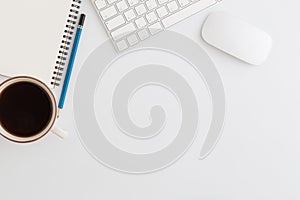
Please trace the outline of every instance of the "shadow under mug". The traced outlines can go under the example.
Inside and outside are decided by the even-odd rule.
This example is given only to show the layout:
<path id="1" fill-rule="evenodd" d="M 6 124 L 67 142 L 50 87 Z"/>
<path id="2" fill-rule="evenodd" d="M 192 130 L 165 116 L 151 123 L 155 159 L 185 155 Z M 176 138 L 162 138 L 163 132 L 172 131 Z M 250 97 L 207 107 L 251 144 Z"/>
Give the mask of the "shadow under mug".
<path id="1" fill-rule="evenodd" d="M 16 77 L 10 78 L 0 84 L 0 113 L 0 135 L 11 141 L 19 143 L 27 143 L 35 141 L 41 138 L 50 132 L 54 133 L 61 138 L 65 138 L 66 134 L 64 131 L 59 128 L 54 126 L 57 118 L 57 106 L 55 98 L 49 87 L 42 82 L 37 79 L 31 77 L 25 76 L 20 76 Z M 22 126 L 17 128 L 27 127 L 27 120 L 28 122 L 28 126 L 36 126 L 29 123 L 35 123 L 34 120 L 42 120 L 38 117 L 43 115 L 45 115 L 48 117 L 44 119 L 42 128 L 37 129 L 37 132 L 33 132 L 27 135 L 17 133 L 11 130 L 15 128 L 6 128 L 10 126 L 18 126 L 19 123 L 23 124 Z M 29 96 L 29 91 L 31 91 L 33 95 L 40 93 L 42 99 L 45 105 L 48 104 L 47 111 L 37 108 L 41 105 L 35 105 L 38 107 L 33 107 L 33 103 L 38 104 L 38 99 L 32 97 L 32 103 Z M 13 94 L 13 87 L 16 91 L 17 85 L 19 88 L 19 94 L 15 96 L 10 96 L 11 100 L 4 101 L 6 97 Z M 9 103 L 13 104 L 13 112 L 10 112 L 9 107 Z M 20 106 L 20 110 L 25 109 L 27 113 L 18 112 L 18 106 Z M 34 110 L 36 116 L 32 113 L 30 113 Z M 22 115 L 23 113 L 23 118 L 17 115 Z M 22 106 L 26 106 L 27 108 L 22 108 Z M 6 125 L 4 122 L 6 117 Z M 28 87 L 24 87 L 25 84 Z M 34 99 L 36 100 L 34 103 Z M 27 104 L 25 102 L 26 100 Z"/>

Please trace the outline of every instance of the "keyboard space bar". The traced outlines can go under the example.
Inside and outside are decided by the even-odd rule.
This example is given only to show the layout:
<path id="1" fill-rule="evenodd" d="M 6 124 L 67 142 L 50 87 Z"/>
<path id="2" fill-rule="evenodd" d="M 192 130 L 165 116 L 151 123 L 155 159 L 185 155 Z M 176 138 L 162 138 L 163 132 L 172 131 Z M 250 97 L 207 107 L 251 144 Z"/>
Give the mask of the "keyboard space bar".
<path id="1" fill-rule="evenodd" d="M 186 8 L 162 20 L 163 25 L 167 28 L 188 17 L 200 11 L 217 3 L 217 1 L 215 0 L 199 0 L 198 2 L 193 4 Z"/>

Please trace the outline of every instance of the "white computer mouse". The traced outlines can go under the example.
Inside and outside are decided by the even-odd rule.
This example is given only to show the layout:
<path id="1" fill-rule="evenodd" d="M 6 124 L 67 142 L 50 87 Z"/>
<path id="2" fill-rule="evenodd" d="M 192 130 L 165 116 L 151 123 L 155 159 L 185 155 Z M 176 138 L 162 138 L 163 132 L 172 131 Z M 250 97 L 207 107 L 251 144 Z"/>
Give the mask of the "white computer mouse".
<path id="1" fill-rule="evenodd" d="M 239 59 L 251 64 L 256 65 L 261 65 L 267 58 L 271 50 L 272 46 L 272 38 L 265 32 L 256 27 L 225 12 L 218 11 L 211 14 L 209 16 L 205 22 L 202 29 L 202 36 L 205 41 L 211 45 Z"/>

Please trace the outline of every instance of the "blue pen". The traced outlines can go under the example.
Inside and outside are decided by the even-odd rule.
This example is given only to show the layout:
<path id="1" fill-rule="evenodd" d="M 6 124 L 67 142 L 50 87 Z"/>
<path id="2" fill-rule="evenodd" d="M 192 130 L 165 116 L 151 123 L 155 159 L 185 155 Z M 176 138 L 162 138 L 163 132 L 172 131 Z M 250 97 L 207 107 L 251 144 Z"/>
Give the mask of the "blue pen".
<path id="1" fill-rule="evenodd" d="M 73 67 L 74 65 L 75 59 L 77 52 L 80 40 L 83 27 L 85 19 L 85 14 L 81 14 L 79 21 L 77 30 L 71 54 L 66 74 L 64 81 L 62 90 L 58 106 L 58 118 L 60 112 L 63 108 L 66 97 L 69 84 Z"/>

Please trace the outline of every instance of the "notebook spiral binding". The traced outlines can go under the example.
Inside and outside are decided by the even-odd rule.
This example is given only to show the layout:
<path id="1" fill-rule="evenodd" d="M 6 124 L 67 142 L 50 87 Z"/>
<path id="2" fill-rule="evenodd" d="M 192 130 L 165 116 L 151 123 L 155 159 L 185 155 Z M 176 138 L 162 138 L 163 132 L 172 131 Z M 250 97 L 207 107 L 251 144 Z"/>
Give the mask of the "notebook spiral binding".
<path id="1" fill-rule="evenodd" d="M 71 9 L 70 9 L 62 40 L 59 50 L 52 77 L 51 84 L 54 87 L 58 87 L 60 84 L 63 73 L 64 68 L 67 63 L 68 56 L 70 52 L 72 40 L 73 40 L 73 36 L 76 31 L 75 29 L 76 27 L 77 20 L 79 15 L 80 5 L 82 1 L 83 0 L 72 0 Z"/>

